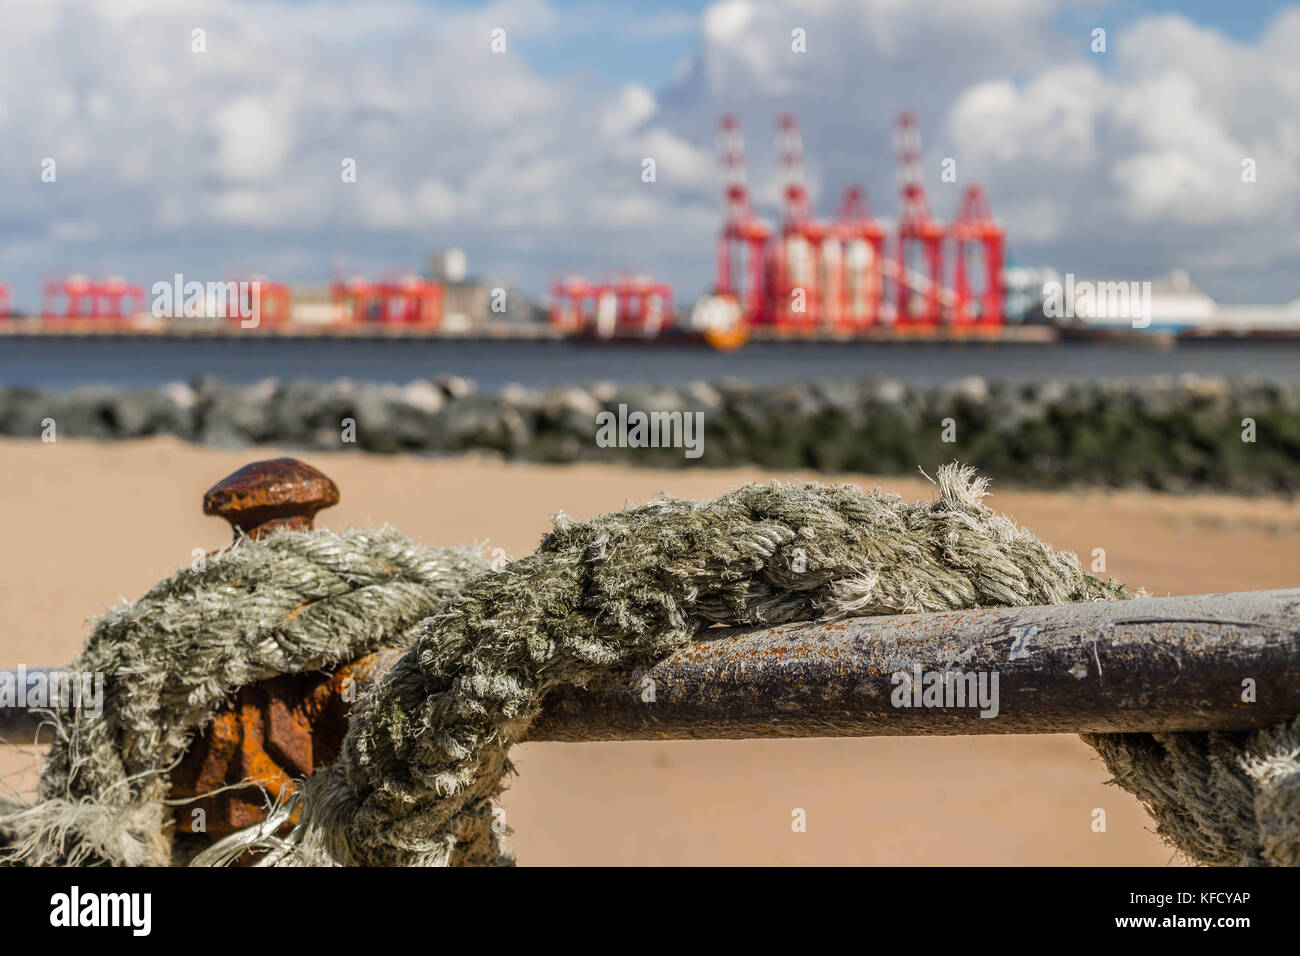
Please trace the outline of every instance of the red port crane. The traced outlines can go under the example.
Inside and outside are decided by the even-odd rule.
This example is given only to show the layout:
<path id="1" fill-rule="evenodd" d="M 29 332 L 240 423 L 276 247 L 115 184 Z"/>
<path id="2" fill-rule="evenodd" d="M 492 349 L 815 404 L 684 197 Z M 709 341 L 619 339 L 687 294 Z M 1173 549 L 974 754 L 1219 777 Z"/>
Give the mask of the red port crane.
<path id="1" fill-rule="evenodd" d="M 724 220 L 718 248 L 718 276 L 714 296 L 702 298 L 690 317 L 693 327 L 716 330 L 762 323 L 806 331 L 819 327 L 855 333 L 879 324 L 892 324 L 900 330 L 1000 326 L 1003 322 L 1004 229 L 993 219 L 984 191 L 975 185 L 966 189 L 957 217 L 949 228 L 934 219 L 923 184 L 920 126 L 915 113 L 903 112 L 895 123 L 895 156 L 900 183 L 901 208 L 894 240 L 874 217 L 864 191 L 854 185 L 845 192 L 834 223 L 828 228 L 813 219 L 804 182 L 802 145 L 796 118 L 788 113 L 778 118 L 777 145 L 782 167 L 781 221 L 776 236 L 753 215 L 744 181 L 744 160 L 738 120 L 724 115 L 720 125 L 720 152 L 725 188 Z M 748 260 L 743 295 L 732 280 L 736 246 Z M 947 261 L 951 247 L 956 260 Z"/>
<path id="2" fill-rule="evenodd" d="M 956 324 L 1000 325 L 1003 320 L 1003 270 L 1005 231 L 994 219 L 985 193 L 980 185 L 971 185 L 966 191 L 956 219 L 949 230 L 955 245 L 954 283 L 956 299 L 954 320 Z M 968 269 L 968 254 L 978 249 L 983 276 L 978 292 L 972 291 Z"/>
<path id="3" fill-rule="evenodd" d="M 901 189 L 901 204 L 894 280 L 896 295 L 896 324 L 936 326 L 940 318 L 944 228 L 932 216 L 922 181 L 922 154 L 919 121 L 913 112 L 902 112 L 896 122 L 895 154 Z M 921 255 L 923 272 L 908 268 L 909 252 L 918 249 Z"/>
<path id="4" fill-rule="evenodd" d="M 336 307 L 346 318 L 346 322 L 358 324 L 375 323 L 386 325 L 414 325 L 432 329 L 441 325 L 443 310 L 443 288 L 441 284 L 427 280 L 415 274 L 391 270 L 377 282 L 364 277 L 333 281 L 330 295 Z"/>
<path id="5" fill-rule="evenodd" d="M 777 123 L 777 145 L 782 171 L 782 201 L 779 239 L 772 247 L 768 320 L 784 327 L 814 327 L 821 321 L 821 291 L 819 282 L 822 257 L 822 242 L 827 234 L 826 228 L 811 217 L 804 177 L 802 141 L 797 119 L 792 113 L 779 116 Z"/>
<path id="6" fill-rule="evenodd" d="M 440 284 L 425 279 L 413 273 L 390 272 L 378 286 L 377 290 L 381 301 L 380 321 L 387 324 L 419 325 L 435 329 L 441 322 L 443 305 L 443 290 Z"/>
<path id="7" fill-rule="evenodd" d="M 375 308 L 376 294 L 375 283 L 363 276 L 354 276 L 346 279 L 336 277 L 330 286 L 331 298 L 336 314 L 343 317 L 343 324 L 363 324 L 373 321 Z"/>
<path id="8" fill-rule="evenodd" d="M 78 274 L 61 279 L 47 279 L 43 286 L 42 316 L 69 319 L 122 320 L 144 309 L 145 297 L 142 287 L 116 276 L 101 280 L 93 280 L 87 276 Z"/>
<path id="9" fill-rule="evenodd" d="M 649 337 L 653 337 L 672 325 L 674 320 L 674 294 L 671 286 L 643 276 L 620 277 L 608 286 L 615 298 L 615 329 L 620 333 Z"/>
<path id="10" fill-rule="evenodd" d="M 743 140 L 739 121 L 736 116 L 728 114 L 721 117 L 718 135 L 719 158 L 722 169 L 724 188 L 724 218 L 717 248 L 717 279 L 714 290 L 717 295 L 733 297 L 737 302 L 745 321 L 755 321 L 762 310 L 762 297 L 764 293 L 764 250 L 770 235 L 770 229 L 753 215 L 747 190 Z M 735 281 L 733 267 L 738 259 L 743 277 L 739 285 Z"/>
<path id="11" fill-rule="evenodd" d="M 245 326 L 251 328 L 284 328 L 292 322 L 292 290 L 287 284 L 272 281 L 262 275 L 243 280 L 231 280 L 225 284 L 227 288 L 234 287 L 237 296 L 225 298 L 226 316 L 232 324 L 242 326 L 251 319 L 256 321 L 256 325 Z"/>
<path id="12" fill-rule="evenodd" d="M 859 185 L 851 185 L 844 191 L 832 231 L 839 244 L 839 299 L 837 320 L 840 329 L 859 330 L 879 323 L 883 293 L 885 229 L 875 218 L 865 191 Z"/>
<path id="13" fill-rule="evenodd" d="M 672 287 L 646 276 L 621 276 L 611 282 L 592 283 L 581 277 L 574 276 L 555 282 L 552 287 L 549 320 L 554 328 L 569 334 L 593 335 L 599 338 L 655 337 L 674 323 L 674 295 Z"/>
<path id="14" fill-rule="evenodd" d="M 552 283 L 550 306 L 548 312 L 549 322 L 554 329 L 567 334 L 577 333 L 584 330 L 589 322 L 588 300 L 596 301 L 600 287 L 579 276 L 571 276 Z"/>
<path id="15" fill-rule="evenodd" d="M 4 283 L 0 283 L 0 318 L 6 318 L 10 316 L 12 307 L 11 302 L 11 294 L 9 286 Z"/>

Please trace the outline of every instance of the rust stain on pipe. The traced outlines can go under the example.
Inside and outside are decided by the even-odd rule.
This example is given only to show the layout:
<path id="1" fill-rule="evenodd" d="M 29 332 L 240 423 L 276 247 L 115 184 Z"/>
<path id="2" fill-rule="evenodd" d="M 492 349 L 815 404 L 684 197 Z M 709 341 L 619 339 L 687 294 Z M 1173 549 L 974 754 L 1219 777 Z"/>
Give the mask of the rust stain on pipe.
<path id="1" fill-rule="evenodd" d="M 173 815 L 179 833 L 203 832 L 214 839 L 265 820 L 267 799 L 293 792 L 297 781 L 336 761 L 347 729 L 347 712 L 375 675 L 376 665 L 386 658 L 372 655 L 331 672 L 284 675 L 245 686 L 195 740 L 171 775 L 173 800 L 221 791 L 174 807 Z"/>

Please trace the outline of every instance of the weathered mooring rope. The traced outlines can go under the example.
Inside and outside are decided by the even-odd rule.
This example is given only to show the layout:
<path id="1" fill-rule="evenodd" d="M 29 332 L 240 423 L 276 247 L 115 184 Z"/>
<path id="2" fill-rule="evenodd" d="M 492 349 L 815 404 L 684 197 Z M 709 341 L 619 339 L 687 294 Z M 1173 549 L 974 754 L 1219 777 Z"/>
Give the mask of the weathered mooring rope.
<path id="1" fill-rule="evenodd" d="M 159 585 L 138 603 L 101 621 L 77 666 L 109 673 L 109 700 L 102 726 L 62 725 L 40 788 L 43 802 L 0 819 L 10 858 L 30 863 L 167 863 L 166 772 L 227 694 L 249 681 L 346 660 L 383 644 L 408 643 L 400 661 L 354 709 L 340 760 L 315 775 L 263 825 L 222 840 L 195 862 L 225 862 L 257 848 L 266 864 L 508 864 L 510 853 L 492 826 L 492 802 L 511 768 L 508 755 L 552 688 L 584 685 L 612 668 L 655 663 L 714 625 L 769 625 L 794 620 L 1125 598 L 1129 592 L 1085 574 L 1072 554 L 1058 553 L 982 503 L 986 482 L 966 469 L 948 465 L 938 473 L 939 500 L 914 504 L 849 485 L 748 485 L 707 503 L 664 498 L 585 522 L 560 519 L 534 554 L 494 571 L 466 550 L 422 548 L 393 533 L 289 532 L 242 545 Z M 1297 786 L 1264 786 L 1262 781 L 1299 780 L 1293 731 L 1218 736 L 1208 750 L 1195 734 L 1171 736 L 1209 761 L 1243 768 L 1217 778 L 1153 759 L 1146 735 L 1094 737 L 1120 783 L 1147 802 L 1169 840 L 1204 862 L 1290 862 L 1300 837 Z M 1224 824 L 1188 801 L 1205 799 L 1207 785 L 1234 815 Z M 287 837 L 277 833 L 296 810 L 302 815 Z M 1205 827 L 1214 837 L 1190 838 Z"/>
<path id="2" fill-rule="evenodd" d="M 282 533 L 257 542 L 245 540 L 159 583 L 132 606 L 114 610 L 101 618 L 71 670 L 107 675 L 103 716 L 90 717 L 71 707 L 54 712 L 55 737 L 40 780 L 37 804 L 0 807 L 0 857 L 32 865 L 168 865 L 172 861 L 167 808 L 168 774 L 195 734 L 238 687 L 280 674 L 306 672 L 333 665 L 393 643 L 487 565 L 474 549 L 425 547 L 388 528 L 372 531 Z"/>
<path id="3" fill-rule="evenodd" d="M 809 619 L 1112 598 L 1124 592 L 1083 573 L 1072 556 L 1062 555 L 982 504 L 986 481 L 951 465 L 939 472 L 940 501 L 908 505 L 896 496 L 865 494 L 854 485 L 749 485 L 706 503 L 667 498 L 584 522 L 560 521 L 534 554 L 472 580 L 439 614 L 422 624 L 406 654 L 353 712 L 342 755 L 335 765 L 314 775 L 302 789 L 302 818 L 287 840 L 229 837 L 231 852 L 253 845 L 269 849 L 271 861 L 288 864 L 443 865 L 453 860 L 491 863 L 510 859 L 491 825 L 491 801 L 500 792 L 511 745 L 522 738 L 548 691 L 561 685 L 584 685 L 613 667 L 654 663 L 713 625 L 757 625 Z"/>
<path id="4" fill-rule="evenodd" d="M 1113 775 L 1114 782 L 1135 795 L 1158 822 L 1158 835 L 1191 858 L 1215 866 L 1300 866 L 1300 722 L 1299 718 L 1270 728 L 1238 733 L 1122 734 L 1085 734 L 1080 736 L 1099 752 Z"/>

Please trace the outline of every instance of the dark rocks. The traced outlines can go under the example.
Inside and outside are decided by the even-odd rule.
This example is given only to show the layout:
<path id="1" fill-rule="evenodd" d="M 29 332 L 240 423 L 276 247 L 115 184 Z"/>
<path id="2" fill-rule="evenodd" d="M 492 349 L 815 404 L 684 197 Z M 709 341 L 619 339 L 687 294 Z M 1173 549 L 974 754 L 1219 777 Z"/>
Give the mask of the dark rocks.
<path id="1" fill-rule="evenodd" d="M 0 432 L 11 436 L 35 438 L 42 434 L 44 420 L 56 418 L 60 410 L 60 395 L 29 387 L 0 389 Z"/>
<path id="2" fill-rule="evenodd" d="M 225 383 L 204 377 L 195 383 L 196 402 L 193 410 L 196 417 L 198 440 L 208 444 L 231 446 L 280 440 L 292 441 L 293 433 L 285 430 L 283 423 L 275 419 L 273 402 L 278 396 L 280 386 L 272 379 L 252 385 Z"/>
<path id="3" fill-rule="evenodd" d="M 495 450 L 511 456 L 520 454 L 529 443 L 531 431 L 523 415 L 503 397 L 474 393 L 449 403 L 434 419 L 430 434 L 430 450 L 454 452 L 474 449 Z"/>
<path id="4" fill-rule="evenodd" d="M 452 375 L 438 377 L 434 383 L 448 399 L 458 399 L 466 397 L 477 391 L 477 386 L 474 380 Z"/>
<path id="5" fill-rule="evenodd" d="M 991 383 L 974 377 L 926 387 L 893 380 L 791 382 L 761 385 L 726 379 L 677 387 L 601 383 L 537 389 L 511 385 L 498 394 L 481 393 L 467 380 L 452 376 L 398 386 L 347 381 L 236 384 L 207 379 L 155 389 L 116 389 L 89 385 L 58 393 L 28 388 L 0 388 L 0 434 L 38 439 L 54 419 L 58 438 L 129 439 L 163 433 L 221 446 L 272 443 L 312 449 L 437 453 L 489 450 L 514 459 L 563 462 L 601 460 L 675 467 L 757 465 L 779 472 L 801 469 L 910 474 L 958 458 L 1005 482 L 1038 486 L 1092 485 L 1285 493 L 1300 492 L 1300 384 L 1252 378 L 1157 377 L 1142 381 Z M 687 457 L 681 447 L 602 447 L 597 441 L 599 415 L 622 407 L 667 418 L 703 415 L 703 456 Z"/>

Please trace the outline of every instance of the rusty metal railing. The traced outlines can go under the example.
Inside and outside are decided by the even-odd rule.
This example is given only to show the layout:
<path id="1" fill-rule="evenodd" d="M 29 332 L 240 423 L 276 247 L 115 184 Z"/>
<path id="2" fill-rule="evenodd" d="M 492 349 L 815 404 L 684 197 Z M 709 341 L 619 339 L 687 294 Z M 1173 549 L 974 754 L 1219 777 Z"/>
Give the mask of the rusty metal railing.
<path id="1" fill-rule="evenodd" d="M 613 675 L 599 687 L 553 693 L 529 732 L 530 740 L 559 741 L 849 736 L 884 736 L 1243 730 L 1273 724 L 1300 714 L 1300 589 L 877 617 L 793 624 L 761 629 L 718 628 L 648 670 Z M 0 737 L 32 739 L 41 713 L 21 708 L 0 708 Z M 362 660 L 367 676 L 381 674 L 402 652 L 391 648 Z"/>

